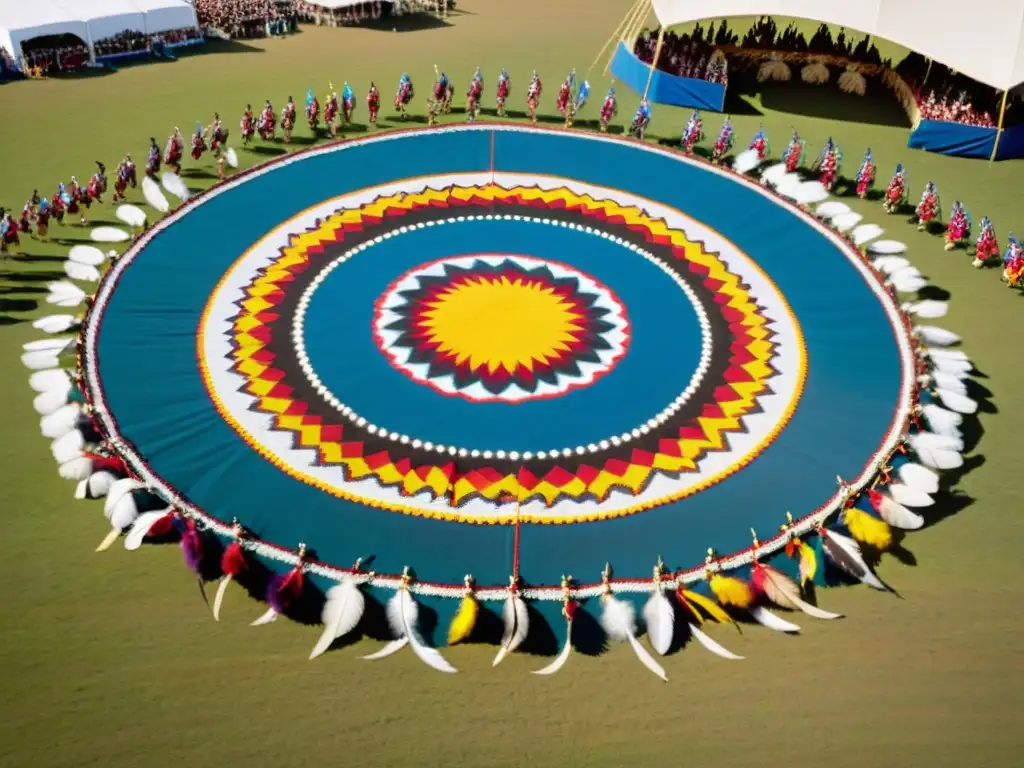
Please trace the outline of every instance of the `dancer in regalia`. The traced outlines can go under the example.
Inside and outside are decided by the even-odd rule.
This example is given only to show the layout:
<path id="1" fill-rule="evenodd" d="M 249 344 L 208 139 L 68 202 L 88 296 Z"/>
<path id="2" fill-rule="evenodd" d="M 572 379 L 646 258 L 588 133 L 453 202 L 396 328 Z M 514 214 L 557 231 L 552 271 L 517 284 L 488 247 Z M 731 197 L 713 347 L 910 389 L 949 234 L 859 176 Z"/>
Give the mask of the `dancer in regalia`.
<path id="1" fill-rule="evenodd" d="M 32 231 L 32 220 L 34 216 L 32 206 L 31 200 L 29 200 L 24 204 L 18 224 L 19 230 L 21 234 L 31 235 Z"/>
<path id="2" fill-rule="evenodd" d="M 950 251 L 961 245 L 966 245 L 970 238 L 972 224 L 970 216 L 960 200 L 953 202 L 951 209 L 945 237 L 945 250 Z"/>
<path id="3" fill-rule="evenodd" d="M 629 135 L 642 140 L 649 122 L 651 114 L 651 108 L 647 99 L 642 99 L 636 111 L 630 126 Z"/>
<path id="4" fill-rule="evenodd" d="M 767 156 L 770 150 L 766 134 L 762 126 L 749 144 L 748 149 L 756 151 L 758 160 L 763 161 Z"/>
<path id="5" fill-rule="evenodd" d="M 76 176 L 72 175 L 66 188 L 62 182 L 60 185 L 61 195 L 67 205 L 67 214 L 70 216 L 78 216 L 81 212 L 81 223 L 85 224 L 86 220 L 83 212 L 80 211 L 79 198 L 79 187 Z"/>
<path id="6" fill-rule="evenodd" d="M 887 187 L 883 200 L 883 209 L 888 214 L 892 214 L 898 211 L 902 206 L 906 204 L 908 196 L 907 187 L 907 176 L 905 168 L 901 164 L 897 164 L 896 170 Z"/>
<path id="7" fill-rule="evenodd" d="M 291 96 L 289 96 L 286 104 L 281 111 L 281 125 L 285 143 L 290 143 L 297 115 L 297 108 Z"/>
<path id="8" fill-rule="evenodd" d="M 48 234 L 48 226 L 50 215 L 50 208 L 49 201 L 43 199 L 40 203 L 37 210 L 35 218 L 38 238 L 46 241 Z"/>
<path id="9" fill-rule="evenodd" d="M 345 125 L 350 125 L 354 114 L 355 102 L 353 90 L 347 82 L 344 82 L 342 92 L 342 112 Z"/>
<path id="10" fill-rule="evenodd" d="M 976 241 L 974 259 L 972 263 L 977 269 L 988 263 L 999 259 L 1000 251 L 994 227 L 987 215 L 980 221 L 979 233 Z"/>
<path id="11" fill-rule="evenodd" d="M 566 113 L 565 127 L 570 129 L 573 125 L 575 116 L 583 107 L 589 98 L 590 87 L 588 81 L 585 79 L 580 83 L 578 92 L 574 102 L 570 106 Z"/>
<path id="12" fill-rule="evenodd" d="M 703 139 L 703 124 L 699 111 L 694 109 L 683 131 L 681 142 L 681 146 L 687 155 L 692 155 L 694 152 L 694 146 Z"/>
<path id="13" fill-rule="evenodd" d="M 876 170 L 873 160 L 871 149 L 868 148 L 855 177 L 856 187 L 856 193 L 860 199 L 866 199 L 875 181 Z"/>
<path id="14" fill-rule="evenodd" d="M 223 126 L 219 113 L 215 112 L 214 119 L 209 128 L 210 145 L 210 149 L 215 156 L 219 156 L 222 149 L 226 144 L 229 133 Z"/>
<path id="15" fill-rule="evenodd" d="M 480 101 L 483 91 L 483 79 L 481 71 L 478 67 L 469 85 L 467 93 L 467 122 L 473 122 L 479 114 L 480 106 Z"/>
<path id="16" fill-rule="evenodd" d="M 179 128 L 175 127 L 173 133 L 169 138 L 165 150 L 164 161 L 171 169 L 173 173 L 179 174 L 181 169 L 181 160 L 183 156 L 185 146 L 185 142 Z"/>
<path id="17" fill-rule="evenodd" d="M 247 104 L 246 109 L 240 121 L 240 128 L 243 145 L 247 145 L 251 142 L 256 130 L 256 120 L 252 109 L 251 104 Z"/>
<path id="18" fill-rule="evenodd" d="M 126 154 L 118 167 L 115 182 L 115 190 L 113 198 L 114 202 L 123 201 L 127 198 L 124 193 L 129 184 L 134 189 L 137 185 L 136 168 L 131 156 Z"/>
<path id="19" fill-rule="evenodd" d="M 606 97 L 602 105 L 600 113 L 600 132 L 607 132 L 609 125 L 611 119 L 617 115 L 617 102 L 614 87 L 609 87 Z"/>
<path id="20" fill-rule="evenodd" d="M 724 157 L 731 149 L 733 145 L 733 129 L 730 119 L 727 117 L 714 144 L 712 155 L 712 162 L 716 164 L 720 163 Z"/>
<path id="21" fill-rule="evenodd" d="M 263 140 L 271 140 L 275 138 L 277 117 L 271 102 L 267 100 L 263 109 L 260 114 L 257 124 L 257 129 L 260 135 Z"/>
<path id="22" fill-rule="evenodd" d="M 510 79 L 506 69 L 503 68 L 498 78 L 497 84 L 496 107 L 496 113 L 498 117 L 506 117 L 505 107 L 506 102 L 510 94 Z"/>
<path id="23" fill-rule="evenodd" d="M 830 136 L 814 164 L 813 168 L 819 171 L 819 181 L 830 193 L 841 171 L 842 159 L 842 154 L 837 144 Z"/>
<path id="24" fill-rule="evenodd" d="M 400 114 L 403 121 L 407 118 L 406 106 L 410 103 L 414 95 L 414 88 L 412 82 L 407 73 L 403 73 L 401 77 L 396 91 L 395 100 L 395 108 Z"/>
<path id="25" fill-rule="evenodd" d="M 931 221 L 938 219 L 941 215 L 941 205 L 936 185 L 933 182 L 929 181 L 924 189 L 919 203 L 915 212 L 918 223 L 918 227 L 919 231 L 925 231 Z"/>
<path id="26" fill-rule="evenodd" d="M 97 166 L 97 171 L 93 174 L 88 183 L 86 190 L 89 200 L 102 203 L 102 196 L 105 192 L 107 188 L 107 178 L 104 164 L 99 161 L 95 161 Z"/>
<path id="27" fill-rule="evenodd" d="M 1009 235 L 1008 246 L 1003 259 L 1004 269 L 1002 279 L 1007 282 L 1010 287 L 1024 288 L 1024 249 L 1011 231 Z"/>
<path id="28" fill-rule="evenodd" d="M 536 70 L 534 70 L 527 92 L 527 114 L 531 124 L 535 125 L 537 121 L 536 112 L 542 92 L 542 82 Z"/>
<path id="29" fill-rule="evenodd" d="M 556 100 L 556 106 L 560 115 L 565 116 L 568 110 L 570 109 L 574 99 L 574 95 L 572 91 L 571 75 L 565 79 L 561 85 Z"/>
<path id="30" fill-rule="evenodd" d="M 5 209 L 0 208 L 0 253 L 7 254 L 14 250 L 20 243 L 20 239 L 17 224 Z"/>
<path id="31" fill-rule="evenodd" d="M 371 82 L 367 96 L 368 116 L 369 124 L 376 125 L 380 106 L 380 95 L 379 91 L 373 82 Z"/>
<path id="32" fill-rule="evenodd" d="M 194 161 L 199 161 L 204 153 L 207 149 L 207 144 L 204 135 L 203 128 L 200 122 L 196 122 L 195 130 L 191 138 L 191 155 Z"/>
<path id="33" fill-rule="evenodd" d="M 50 206 L 53 218 L 60 224 L 63 224 L 64 216 L 68 199 L 64 183 L 60 181 L 58 191 L 51 197 Z"/>
<path id="34" fill-rule="evenodd" d="M 436 103 L 434 112 L 441 111 L 446 114 L 450 113 L 454 89 L 446 73 L 440 71 L 436 64 L 435 67 L 435 82 L 433 88 L 433 101 Z"/>
<path id="35" fill-rule="evenodd" d="M 805 152 L 805 142 L 799 136 L 796 130 L 794 130 L 791 139 L 784 152 L 782 158 L 787 173 L 793 173 L 803 164 Z"/>
<path id="36" fill-rule="evenodd" d="M 332 138 L 337 136 L 337 130 L 336 119 L 340 110 L 340 106 L 337 93 L 332 90 L 325 96 L 324 109 L 324 121 Z"/>
<path id="37" fill-rule="evenodd" d="M 320 117 L 320 104 L 311 87 L 307 92 L 306 106 L 305 111 L 308 125 L 315 138 L 318 134 Z"/>

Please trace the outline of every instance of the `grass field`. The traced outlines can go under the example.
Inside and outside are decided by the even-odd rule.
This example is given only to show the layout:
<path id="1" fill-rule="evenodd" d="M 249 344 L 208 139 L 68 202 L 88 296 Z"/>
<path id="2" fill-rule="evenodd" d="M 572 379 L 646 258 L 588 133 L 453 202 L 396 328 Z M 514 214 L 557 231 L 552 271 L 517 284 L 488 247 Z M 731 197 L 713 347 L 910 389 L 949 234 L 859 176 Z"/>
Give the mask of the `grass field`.
<path id="1" fill-rule="evenodd" d="M 246 626 L 259 608 L 235 593 L 218 625 L 212 621 L 174 547 L 91 552 L 107 530 L 98 505 L 73 501 L 71 486 L 59 480 L 31 407 L 26 372 L 17 361 L 22 342 L 38 337 L 29 322 L 42 313 L 46 282 L 59 278 L 67 246 L 26 241 L 21 255 L 0 264 L 0 391 L 11 412 L 0 450 L 0 512 L 5 519 L 0 575 L 6 588 L 0 650 L 0 766 L 344 765 L 401 766 L 616 767 L 639 763 L 672 765 L 993 766 L 1021 765 L 1024 664 L 1019 557 L 1024 538 L 1017 480 L 1024 366 L 1016 334 L 1024 317 L 1024 297 L 1002 286 L 993 270 L 971 270 L 968 257 L 944 253 L 941 240 L 856 199 L 851 205 L 910 245 L 913 261 L 952 297 L 947 325 L 961 334 L 990 394 L 972 464 L 948 502 L 962 511 L 907 539 L 917 564 L 884 559 L 879 574 L 899 589 L 902 599 L 853 588 L 829 591 L 826 605 L 849 616 L 842 622 L 806 623 L 801 638 L 749 630 L 728 645 L 748 661 L 731 665 L 694 650 L 667 659 L 669 686 L 643 671 L 627 649 L 615 647 L 599 659 L 578 656 L 554 679 L 534 678 L 535 659 L 514 657 L 492 671 L 490 648 L 468 647 L 447 651 L 463 674 L 434 675 L 408 653 L 377 664 L 361 663 L 352 647 L 306 662 L 318 630 L 282 622 L 257 630 Z M 573 0 L 506 4 L 463 0 L 447 26 L 408 31 L 308 28 L 288 39 L 219 46 L 173 63 L 133 66 L 112 75 L 7 85 L 0 89 L 1 204 L 19 209 L 34 187 L 51 194 L 59 179 L 87 178 L 98 158 L 112 171 L 125 150 L 143 164 L 149 135 L 163 143 L 174 124 L 186 131 L 218 109 L 234 134 L 245 103 L 281 102 L 347 79 L 360 97 L 374 78 L 387 104 L 403 69 L 425 93 L 437 62 L 461 89 L 477 65 L 484 67 L 489 100 L 498 68 L 509 68 L 517 110 L 532 68 L 546 79 L 545 109 L 552 112 L 556 84 L 572 66 L 585 71 L 629 3 Z M 851 175 L 866 145 L 873 147 L 883 185 L 898 160 L 908 164 L 914 200 L 926 179 L 936 180 L 946 205 L 961 197 L 975 218 L 991 216 L 1002 239 L 1013 228 L 1024 233 L 1023 162 L 991 164 L 906 150 L 907 127 L 885 93 L 846 97 L 833 86 L 769 88 L 734 116 L 738 142 L 746 142 L 762 121 L 778 153 L 795 124 L 814 153 L 829 133 L 840 140 Z M 687 112 L 656 106 L 651 129 L 660 137 L 678 138 Z M 594 118 L 607 82 L 600 66 L 591 73 Z M 631 117 L 638 97 L 621 92 L 620 121 Z M 721 122 L 709 114 L 705 124 L 710 146 Z M 815 269 L 795 252 L 792 269 Z M 243 165 L 267 156 L 242 152 Z"/>

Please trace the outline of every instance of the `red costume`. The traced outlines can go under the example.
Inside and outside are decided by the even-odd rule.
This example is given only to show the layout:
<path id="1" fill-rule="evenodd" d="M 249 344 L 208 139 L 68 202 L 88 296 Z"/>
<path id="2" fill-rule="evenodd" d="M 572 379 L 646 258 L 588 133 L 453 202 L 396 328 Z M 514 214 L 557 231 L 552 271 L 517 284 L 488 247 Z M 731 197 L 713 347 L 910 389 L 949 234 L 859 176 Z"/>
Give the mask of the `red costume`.
<path id="1" fill-rule="evenodd" d="M 243 143 L 248 144 L 251 140 L 255 133 L 255 118 L 250 106 L 246 108 L 240 122 L 240 127 Z"/>
<path id="2" fill-rule="evenodd" d="M 367 97 L 367 102 L 370 124 L 376 124 L 380 106 L 380 96 L 379 91 L 375 85 L 371 84 Z"/>
<path id="3" fill-rule="evenodd" d="M 315 95 L 306 110 L 306 115 L 308 124 L 311 131 L 315 132 L 318 130 L 320 117 L 320 105 Z"/>
<path id="4" fill-rule="evenodd" d="M 505 104 L 510 92 L 510 85 L 508 77 L 503 75 L 498 81 L 496 103 L 497 109 L 497 113 L 500 117 L 505 115 Z"/>
<path id="5" fill-rule="evenodd" d="M 31 222 L 31 203 L 27 202 L 23 208 L 19 222 L 19 226 L 21 233 L 30 234 L 32 229 Z"/>
<path id="6" fill-rule="evenodd" d="M 261 136 L 264 140 L 269 140 L 274 138 L 277 119 L 273 108 L 268 100 L 260 116 L 258 124 L 258 129 Z"/>
<path id="7" fill-rule="evenodd" d="M 334 121 L 339 111 L 339 105 L 336 93 L 332 93 L 326 101 L 324 112 L 324 120 L 329 125 Z"/>
<path id="8" fill-rule="evenodd" d="M 48 224 L 50 216 L 50 209 L 48 205 L 41 205 L 36 215 L 36 223 L 38 236 L 41 238 L 46 238 L 48 234 Z"/>
<path id="9" fill-rule="evenodd" d="M 60 192 L 58 191 L 51 199 L 51 205 L 50 205 L 52 216 L 56 219 L 58 223 L 63 223 L 63 221 L 65 210 L 65 204 Z"/>
<path id="10" fill-rule="evenodd" d="M 184 142 L 179 130 L 176 128 L 174 132 L 168 141 L 165 151 L 164 162 L 172 167 L 176 174 L 180 168 L 180 163 L 183 156 L 184 146 Z"/>
<path id="11" fill-rule="evenodd" d="M 228 133 L 224 129 L 218 114 L 215 114 L 215 118 L 210 127 L 210 148 L 212 152 L 217 153 L 226 144 Z"/>
<path id="12" fill-rule="evenodd" d="M 570 108 L 570 102 L 572 98 L 571 87 L 569 81 L 564 81 L 560 87 L 556 102 L 557 109 L 560 114 L 565 115 L 566 111 Z"/>
<path id="13" fill-rule="evenodd" d="M 194 160 L 198 161 L 206 150 L 207 146 L 204 137 L 200 131 L 196 131 L 193 135 L 191 141 L 191 155 Z"/>
<path id="14" fill-rule="evenodd" d="M 924 190 L 916 212 L 919 230 L 925 230 L 931 221 L 938 218 L 941 214 L 940 202 L 935 184 L 929 181 Z"/>
<path id="15" fill-rule="evenodd" d="M 0 209 L 0 252 L 6 253 L 14 246 L 18 245 L 20 241 L 17 223 L 13 219 L 10 215 Z"/>

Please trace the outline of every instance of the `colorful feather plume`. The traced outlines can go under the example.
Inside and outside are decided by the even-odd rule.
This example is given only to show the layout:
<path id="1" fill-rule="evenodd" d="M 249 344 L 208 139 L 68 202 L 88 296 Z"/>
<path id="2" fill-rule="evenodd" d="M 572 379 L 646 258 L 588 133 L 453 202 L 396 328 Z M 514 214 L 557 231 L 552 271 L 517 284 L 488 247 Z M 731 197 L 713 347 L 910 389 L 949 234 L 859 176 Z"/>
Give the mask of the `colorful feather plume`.
<path id="1" fill-rule="evenodd" d="M 719 624 L 736 624 L 730 615 L 712 600 L 697 592 L 688 590 L 681 586 L 677 591 L 677 595 L 681 603 L 693 617 L 697 620 L 698 624 L 703 625 L 705 614 Z"/>
<path id="2" fill-rule="evenodd" d="M 847 527 L 854 539 L 879 551 L 886 551 L 892 545 L 892 530 L 885 521 L 878 519 L 854 506 L 848 506 L 844 509 L 842 517 L 844 525 Z"/>
<path id="3" fill-rule="evenodd" d="M 771 566 L 760 563 L 757 559 L 758 542 L 755 535 L 754 542 L 754 559 L 752 563 L 751 579 L 754 587 L 772 603 L 781 608 L 789 610 L 797 610 L 816 618 L 830 620 L 840 618 L 842 615 L 826 611 L 804 601 L 800 587 L 793 579 Z"/>
<path id="4" fill-rule="evenodd" d="M 579 607 L 578 603 L 572 599 L 572 576 L 563 576 L 561 583 L 563 593 L 562 614 L 566 621 L 566 633 L 564 642 L 561 650 L 557 657 L 547 666 L 539 670 L 534 670 L 534 674 L 547 676 L 554 674 L 562 668 L 567 662 L 572 650 L 572 629 L 574 619 Z"/>
<path id="5" fill-rule="evenodd" d="M 326 652 L 333 642 L 353 631 L 358 625 L 363 615 L 365 607 L 365 596 L 351 576 L 345 575 L 338 584 L 327 591 L 321 617 L 324 627 L 323 633 L 310 654 L 310 660 L 314 659 Z M 358 570 L 358 563 L 354 570 Z"/>
<path id="6" fill-rule="evenodd" d="M 195 574 L 197 585 L 204 603 L 209 607 L 202 570 L 206 550 L 204 537 L 198 529 L 194 520 L 179 515 L 174 518 L 173 524 L 181 533 L 179 544 L 186 566 Z"/>
<path id="7" fill-rule="evenodd" d="M 212 610 L 215 621 L 219 621 L 220 612 L 227 589 L 232 580 L 248 570 L 249 566 L 243 545 L 244 530 L 236 518 L 233 522 L 232 533 L 233 539 L 225 549 L 221 557 L 221 570 L 222 576 L 218 584 Z"/>
<path id="8" fill-rule="evenodd" d="M 168 534 L 172 530 L 175 513 L 172 508 L 142 513 L 134 522 L 125 537 L 124 545 L 126 550 L 133 551 L 139 549 L 146 538 L 163 536 Z"/>
<path id="9" fill-rule="evenodd" d="M 637 657 L 644 666 L 664 681 L 668 681 L 665 671 L 654 658 L 636 639 L 636 621 L 634 608 L 631 603 L 614 597 L 610 583 L 611 572 L 610 565 L 607 565 L 602 575 L 603 591 L 601 598 L 602 607 L 601 624 L 606 634 L 610 639 L 620 642 L 628 642 Z"/>
<path id="10" fill-rule="evenodd" d="M 266 595 L 268 610 L 260 617 L 251 623 L 251 626 L 260 626 L 274 622 L 279 616 L 285 612 L 294 599 L 300 596 L 305 587 L 305 567 L 306 547 L 305 543 L 300 543 L 298 550 L 299 564 L 285 574 L 276 574 L 272 576 L 268 585 Z"/>
<path id="11" fill-rule="evenodd" d="M 865 562 L 859 546 L 856 541 L 836 532 L 828 530 L 822 527 L 818 530 L 824 552 L 837 567 L 848 575 L 870 586 L 882 591 L 890 591 Z"/>
<path id="12" fill-rule="evenodd" d="M 466 640 L 470 637 L 474 629 L 479 613 L 480 607 L 475 595 L 472 576 L 466 575 L 464 579 L 463 597 L 459 607 L 449 627 L 448 638 L 448 644 L 453 645 Z"/>
<path id="13" fill-rule="evenodd" d="M 705 561 L 707 565 L 705 575 L 709 587 L 718 602 L 723 606 L 744 610 L 748 610 L 755 604 L 756 594 L 751 584 L 743 579 L 723 575 L 711 568 L 715 556 L 713 550 L 709 549 Z"/>
<path id="14" fill-rule="evenodd" d="M 869 489 L 866 494 L 872 508 L 888 525 L 905 530 L 916 530 L 923 526 L 924 520 L 921 516 L 911 511 L 891 498 L 874 489 Z"/>
<path id="15" fill-rule="evenodd" d="M 499 650 L 491 666 L 497 666 L 510 653 L 516 650 L 526 638 L 529 630 L 529 616 L 526 604 L 519 594 L 517 578 L 513 576 L 510 580 L 508 595 L 503 608 L 504 631 Z"/>

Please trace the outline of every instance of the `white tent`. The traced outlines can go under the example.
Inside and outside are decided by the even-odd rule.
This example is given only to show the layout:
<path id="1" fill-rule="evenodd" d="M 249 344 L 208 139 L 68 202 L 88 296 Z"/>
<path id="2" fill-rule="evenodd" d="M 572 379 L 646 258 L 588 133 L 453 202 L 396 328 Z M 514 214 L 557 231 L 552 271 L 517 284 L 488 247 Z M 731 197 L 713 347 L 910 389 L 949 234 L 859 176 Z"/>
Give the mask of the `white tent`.
<path id="1" fill-rule="evenodd" d="M 725 18 L 739 16 L 785 16 L 820 21 L 853 29 L 895 42 L 999 90 L 1010 90 L 1024 81 L 1024 0 L 974 0 L 961 6 L 948 1 L 931 6 L 923 5 L 917 0 L 756 0 L 719 0 L 711 4 L 695 3 L 691 0 L 652 0 L 653 7 L 660 24 L 665 27 L 711 18 Z"/>
<path id="2" fill-rule="evenodd" d="M 198 27 L 198 20 L 193 6 L 183 0 L 130 0 L 131 4 L 137 8 L 144 14 L 145 22 L 145 30 L 149 35 L 171 30 L 194 27 Z"/>
<path id="3" fill-rule="evenodd" d="M 4 3 L 5 7 L 0 15 L 0 45 L 15 57 L 21 57 L 21 43 L 34 38 L 53 35 L 71 34 L 78 37 L 85 42 L 89 41 L 88 24 L 76 15 L 65 10 L 49 0 L 13 1 Z"/>

